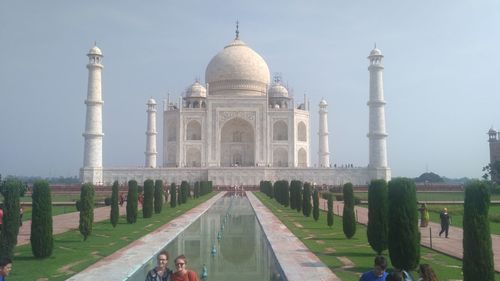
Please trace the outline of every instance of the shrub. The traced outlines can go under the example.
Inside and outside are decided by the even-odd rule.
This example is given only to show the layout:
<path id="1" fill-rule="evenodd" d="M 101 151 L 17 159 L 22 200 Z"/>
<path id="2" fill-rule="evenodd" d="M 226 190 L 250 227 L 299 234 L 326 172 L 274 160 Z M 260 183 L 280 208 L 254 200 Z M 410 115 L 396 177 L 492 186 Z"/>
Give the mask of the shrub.
<path id="1" fill-rule="evenodd" d="M 487 281 L 495 281 L 495 276 L 492 248 L 492 244 L 488 219 L 488 215 L 490 202 L 490 195 L 487 184 L 483 182 L 475 181 L 467 184 L 465 188 L 464 217 L 463 215 L 463 273 L 464 281 L 482 280 Z"/>
<path id="2" fill-rule="evenodd" d="M 335 195 L 335 200 L 338 201 L 343 201 L 344 199 L 343 195 L 337 195 L 339 194 Z"/>
<path id="3" fill-rule="evenodd" d="M 113 183 L 112 190 L 111 203 L 110 218 L 110 222 L 114 228 L 117 224 L 119 219 L 119 204 L 118 200 L 119 186 L 118 180 Z"/>
<path id="4" fill-rule="evenodd" d="M 315 221 L 318 221 L 319 217 L 319 193 L 317 189 L 315 189 L 313 195 L 313 217 Z"/>
<path id="5" fill-rule="evenodd" d="M 175 183 L 171 183 L 170 190 L 170 204 L 171 208 L 175 208 L 176 207 L 177 199 L 176 191 L 176 187 Z"/>
<path id="6" fill-rule="evenodd" d="M 17 243 L 17 237 L 19 232 L 20 222 L 20 191 L 24 183 L 16 179 L 9 179 L 2 183 L 2 194 L 4 198 L 3 207 L 3 222 L 2 229 L 0 233 L 0 257 L 12 257 L 14 249 Z"/>
<path id="7" fill-rule="evenodd" d="M 342 221 L 343 223 L 343 231 L 347 239 L 349 239 L 353 237 L 356 231 L 356 222 L 354 208 L 354 201 L 353 188 L 351 183 L 346 183 L 343 187 L 343 192 L 344 204 Z"/>
<path id="8" fill-rule="evenodd" d="M 137 181 L 131 179 L 128 183 L 128 187 L 127 202 L 126 211 L 127 223 L 131 224 L 136 223 L 137 219 L 138 211 L 138 188 Z"/>
<path id="9" fill-rule="evenodd" d="M 163 186 L 163 181 L 161 180 L 157 180 L 155 181 L 154 198 L 154 212 L 157 214 L 161 213 L 163 204 L 164 193 Z"/>
<path id="10" fill-rule="evenodd" d="M 304 184 L 304 189 L 303 194 L 302 207 L 303 215 L 310 218 L 312 206 L 311 205 L 311 184 L 307 182 L 305 183 Z"/>
<path id="11" fill-rule="evenodd" d="M 389 255 L 393 266 L 408 271 L 415 269 L 419 263 L 420 255 L 420 234 L 418 226 L 418 216 L 415 184 L 412 180 L 405 178 L 398 178 L 389 182 L 388 187 L 388 245 Z"/>
<path id="12" fill-rule="evenodd" d="M 79 199 L 78 198 L 75 202 L 75 206 L 77 211 L 80 212 L 81 208 L 81 200 Z"/>
<path id="13" fill-rule="evenodd" d="M 368 193 L 368 216 L 367 235 L 368 241 L 373 250 L 379 255 L 385 250 L 387 249 L 388 239 L 388 203 L 387 184 L 385 180 L 372 180 L 369 186 Z"/>
<path id="14" fill-rule="evenodd" d="M 333 196 L 330 194 L 327 199 L 328 200 L 327 203 L 328 210 L 327 215 L 327 225 L 331 228 L 334 222 L 333 205 Z"/>
<path id="15" fill-rule="evenodd" d="M 32 219 L 30 235 L 31 248 L 33 255 L 37 258 L 43 258 L 51 256 L 53 249 L 54 242 L 53 239 L 53 225 L 52 210 L 51 193 L 48 182 L 40 180 L 34 183 L 32 193 Z"/>
<path id="16" fill-rule="evenodd" d="M 110 206 L 112 203 L 112 198 L 110 197 L 106 197 L 104 200 L 105 207 L 106 206 Z"/>
<path id="17" fill-rule="evenodd" d="M 81 186 L 80 201 L 80 205 L 81 211 L 80 209 L 79 231 L 84 236 L 84 241 L 91 235 L 92 231 L 93 224 L 94 218 L 94 188 L 92 184 L 86 183 Z"/>
<path id="18" fill-rule="evenodd" d="M 154 181 L 150 179 L 149 179 L 144 182 L 144 200 L 142 212 L 143 212 L 143 218 L 151 218 L 153 214 L 154 188 Z"/>

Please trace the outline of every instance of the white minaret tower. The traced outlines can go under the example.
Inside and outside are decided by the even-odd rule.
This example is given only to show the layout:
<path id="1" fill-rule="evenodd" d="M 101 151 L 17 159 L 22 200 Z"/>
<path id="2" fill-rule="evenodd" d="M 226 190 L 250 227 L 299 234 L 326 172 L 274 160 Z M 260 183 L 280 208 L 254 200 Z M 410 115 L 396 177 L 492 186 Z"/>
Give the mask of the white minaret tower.
<path id="1" fill-rule="evenodd" d="M 157 168 L 157 151 L 156 138 L 157 134 L 156 125 L 156 101 L 152 98 L 148 100 L 147 107 L 147 123 L 146 140 L 145 163 L 145 168 Z"/>
<path id="2" fill-rule="evenodd" d="M 89 58 L 89 62 L 87 66 L 89 72 L 88 79 L 88 84 L 87 99 L 85 100 L 86 108 L 86 115 L 85 132 L 82 134 L 85 140 L 84 149 L 84 160 L 83 167 L 80 175 L 82 182 L 90 182 L 94 184 L 103 184 L 102 161 L 102 141 L 104 135 L 102 129 L 102 108 L 103 104 L 102 95 L 101 76 L 103 65 L 101 64 L 103 56 L 101 51 L 96 45 L 89 50 L 87 55 Z"/>
<path id="3" fill-rule="evenodd" d="M 319 139 L 319 150 L 318 154 L 319 162 L 319 167 L 330 167 L 329 150 L 329 139 L 327 115 L 328 111 L 327 110 L 328 103 L 323 99 L 319 102 L 319 133 L 318 131 Z"/>
<path id="4" fill-rule="evenodd" d="M 369 109 L 369 131 L 368 135 L 369 141 L 369 163 L 368 167 L 374 170 L 373 178 L 390 179 L 390 171 L 387 164 L 387 154 L 386 141 L 388 134 L 386 133 L 385 122 L 385 112 L 384 108 L 386 103 L 384 100 L 383 89 L 383 71 L 384 67 L 382 63 L 383 56 L 381 51 L 375 47 L 368 57 L 370 64 L 368 68 L 370 75 L 370 80 L 369 99 L 368 103 Z"/>

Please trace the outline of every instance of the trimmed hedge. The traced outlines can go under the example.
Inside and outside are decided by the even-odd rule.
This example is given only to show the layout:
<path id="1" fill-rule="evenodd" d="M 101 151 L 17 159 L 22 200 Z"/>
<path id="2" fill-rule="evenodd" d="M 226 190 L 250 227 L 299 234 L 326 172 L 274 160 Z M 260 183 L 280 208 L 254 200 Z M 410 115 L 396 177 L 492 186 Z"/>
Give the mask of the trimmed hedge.
<path id="1" fill-rule="evenodd" d="M 388 190 L 386 180 L 372 180 L 368 189 L 368 216 L 367 235 L 368 241 L 373 250 L 379 255 L 388 248 Z"/>
<path id="2" fill-rule="evenodd" d="M 12 257 L 14 249 L 17 243 L 17 237 L 19 232 L 20 222 L 20 192 L 24 185 L 22 182 L 16 179 L 9 179 L 2 183 L 1 192 L 4 198 L 3 207 L 3 222 L 2 229 L 0 233 L 0 257 Z"/>
<path id="3" fill-rule="evenodd" d="M 309 217 L 310 217 L 312 208 L 311 201 L 311 184 L 307 182 L 303 184 L 305 185 L 304 186 L 302 202 L 302 211 L 304 216 Z"/>
<path id="4" fill-rule="evenodd" d="M 157 180 L 155 181 L 154 192 L 154 212 L 157 214 L 161 213 L 163 204 L 164 197 L 163 182 L 162 180 Z"/>
<path id="5" fill-rule="evenodd" d="M 94 186 L 90 183 L 86 183 L 81 186 L 80 201 L 80 208 L 79 231 L 83 235 L 84 241 L 91 235 L 93 227 L 94 215 Z"/>
<path id="6" fill-rule="evenodd" d="M 111 203 L 110 218 L 110 222 L 114 228 L 117 224 L 119 220 L 119 204 L 118 200 L 119 192 L 119 185 L 118 181 L 113 182 L 112 190 Z"/>
<path id="7" fill-rule="evenodd" d="M 154 181 L 150 179 L 149 179 L 144 182 L 144 190 L 143 207 L 142 211 L 143 215 L 143 218 L 151 218 L 153 214 L 153 210 L 154 192 Z"/>
<path id="8" fill-rule="evenodd" d="M 48 182 L 43 180 L 34 182 L 32 196 L 32 219 L 30 237 L 31 248 L 33 255 L 37 258 L 45 258 L 52 255 L 54 243 L 53 236 L 53 225 L 52 210 L 51 193 Z"/>
<path id="9" fill-rule="evenodd" d="M 331 228 L 333 225 L 334 221 L 333 204 L 333 196 L 330 194 L 327 199 L 328 200 L 327 203 L 328 210 L 327 215 L 327 225 Z"/>
<path id="10" fill-rule="evenodd" d="M 128 183 L 128 187 L 127 202 L 126 211 L 127 223 L 131 224 L 136 223 L 137 219 L 138 211 L 138 186 L 137 181 L 131 179 Z"/>
<path id="11" fill-rule="evenodd" d="M 464 281 L 473 281 L 478 280 L 491 281 L 495 281 L 494 263 L 493 259 L 492 246 L 488 216 L 490 201 L 489 185 L 484 182 L 475 181 L 465 185 L 465 195 L 463 225 L 463 273 Z"/>
<path id="12" fill-rule="evenodd" d="M 343 192 L 344 204 L 342 221 L 343 223 L 343 231 L 345 235 L 348 239 L 352 238 L 355 234 L 356 230 L 356 221 L 354 207 L 354 200 L 353 187 L 351 183 L 346 183 L 343 187 Z"/>
<path id="13" fill-rule="evenodd" d="M 313 217 L 315 221 L 318 221 L 320 213 L 319 212 L 319 193 L 317 189 L 314 189 L 313 196 Z"/>

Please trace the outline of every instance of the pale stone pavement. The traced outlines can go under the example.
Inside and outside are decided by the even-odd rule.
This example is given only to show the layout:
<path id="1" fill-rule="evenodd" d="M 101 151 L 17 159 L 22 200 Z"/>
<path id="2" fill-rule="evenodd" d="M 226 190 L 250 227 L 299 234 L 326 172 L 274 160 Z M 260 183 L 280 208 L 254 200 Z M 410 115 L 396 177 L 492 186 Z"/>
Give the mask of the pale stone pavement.
<path id="1" fill-rule="evenodd" d="M 74 207 L 74 202 L 73 205 L 74 212 L 53 216 L 53 233 L 54 235 L 62 233 L 68 231 L 72 229 L 78 229 L 79 223 L 79 212 L 76 211 L 76 207 Z M 31 220 L 27 221 L 24 221 L 20 229 L 18 237 L 18 241 L 17 246 L 22 245 L 29 244 L 30 242 Z M 110 216 L 110 206 L 94 208 L 94 222 L 109 220 Z M 126 214 L 126 203 L 120 209 L 120 215 Z"/>
<path id="2" fill-rule="evenodd" d="M 461 259 L 463 254 L 463 247 L 462 243 L 463 237 L 463 232 L 462 228 L 450 226 L 448 239 L 443 236 L 439 238 L 440 224 L 432 222 L 429 222 L 429 226 L 425 228 L 420 228 L 421 234 L 421 245 L 445 254 L 451 256 Z M 494 257 L 495 269 L 496 272 L 500 272 L 500 235 L 491 235 L 492 239 L 492 245 Z M 368 221 L 368 208 L 356 206 L 355 209 L 356 216 L 359 223 L 366 225 Z M 341 216 L 342 214 L 343 206 L 343 202 L 334 201 L 334 214 Z M 327 211 L 327 200 L 320 198 L 320 208 Z M 431 234 L 432 232 L 432 248 L 431 245 Z"/>

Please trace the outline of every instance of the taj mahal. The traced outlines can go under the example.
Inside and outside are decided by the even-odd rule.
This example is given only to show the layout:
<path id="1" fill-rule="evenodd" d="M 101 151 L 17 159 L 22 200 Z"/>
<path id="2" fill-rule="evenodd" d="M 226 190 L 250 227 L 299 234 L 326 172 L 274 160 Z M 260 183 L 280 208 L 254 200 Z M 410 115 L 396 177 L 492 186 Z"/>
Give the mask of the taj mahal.
<path id="1" fill-rule="evenodd" d="M 387 151 L 383 87 L 383 54 L 376 46 L 369 55 L 368 133 L 369 151 L 368 164 L 364 167 L 338 167 L 330 165 L 327 100 L 322 99 L 319 104 L 319 129 L 316 140 L 310 129 L 310 106 L 308 100 L 296 101 L 278 75 L 272 79 L 266 61 L 256 52 L 241 40 L 237 29 L 235 38 L 209 61 L 205 73 L 205 81 L 194 81 L 178 100 L 167 98 L 159 109 L 153 98 L 147 100 L 147 113 L 145 160 L 144 167 L 103 167 L 103 98 L 101 84 L 101 76 L 103 68 L 103 53 L 97 46 L 93 46 L 88 53 L 88 84 L 84 138 L 84 159 L 80 174 L 81 181 L 102 185 L 111 185 L 115 180 L 122 184 L 132 179 L 142 182 L 148 179 L 160 179 L 168 183 L 186 180 L 191 182 L 209 180 L 215 185 L 258 185 L 261 180 L 300 180 L 322 185 L 338 185 L 348 182 L 355 184 L 365 184 L 374 179 L 390 179 L 391 173 L 387 161 Z M 161 109 L 163 132 L 161 142 L 163 154 L 160 161 L 157 149 L 157 110 Z M 311 141 L 319 141 L 318 163 L 311 164 Z"/>

